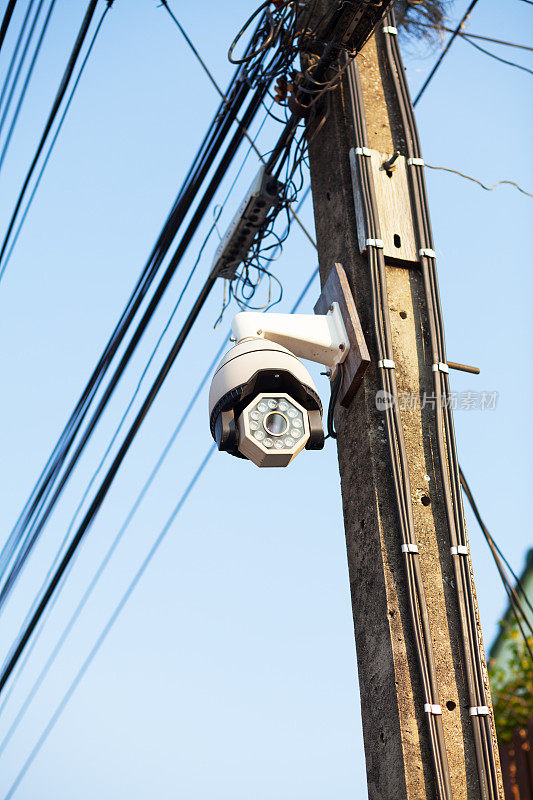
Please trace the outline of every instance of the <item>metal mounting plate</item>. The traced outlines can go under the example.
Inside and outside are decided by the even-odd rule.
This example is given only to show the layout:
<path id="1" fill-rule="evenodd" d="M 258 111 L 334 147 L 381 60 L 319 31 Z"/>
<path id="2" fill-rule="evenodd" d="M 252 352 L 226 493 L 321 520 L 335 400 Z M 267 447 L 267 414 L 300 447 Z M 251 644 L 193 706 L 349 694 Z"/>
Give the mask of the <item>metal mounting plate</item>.
<path id="1" fill-rule="evenodd" d="M 350 151 L 350 159 L 359 245 L 361 253 L 366 250 L 368 233 L 363 209 L 360 164 L 363 159 L 370 164 L 379 219 L 380 237 L 383 242 L 384 258 L 418 263 L 419 259 L 412 219 L 406 159 L 402 156 L 397 157 L 392 170 L 386 170 L 383 166 L 393 155 L 389 153 L 382 153 L 375 150 L 367 149 L 368 155 L 356 154 L 354 147 Z"/>
<path id="2" fill-rule="evenodd" d="M 314 308 L 315 314 L 326 314 L 334 302 L 338 303 L 350 344 L 350 348 L 347 356 L 343 363 L 344 373 L 344 379 L 339 395 L 341 405 L 348 407 L 353 399 L 361 383 L 367 367 L 370 362 L 370 357 L 352 294 L 345 271 L 340 263 L 336 263 L 329 274 L 320 296 Z"/>

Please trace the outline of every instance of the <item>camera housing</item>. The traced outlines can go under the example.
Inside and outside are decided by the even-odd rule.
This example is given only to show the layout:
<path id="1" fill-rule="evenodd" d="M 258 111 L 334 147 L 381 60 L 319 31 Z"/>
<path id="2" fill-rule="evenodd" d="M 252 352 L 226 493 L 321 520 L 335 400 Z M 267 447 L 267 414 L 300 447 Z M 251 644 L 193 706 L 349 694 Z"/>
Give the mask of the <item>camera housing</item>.
<path id="1" fill-rule="evenodd" d="M 338 303 L 334 303 L 324 315 L 307 315 L 243 312 L 236 315 L 232 322 L 233 340 L 238 342 L 223 358 L 216 370 L 210 387 L 209 408 L 211 432 L 219 449 L 250 460 L 258 466 L 287 466 L 302 449 L 317 450 L 324 446 L 321 401 L 311 376 L 299 357 L 325 364 L 333 375 L 348 353 L 350 345 Z"/>
<path id="2" fill-rule="evenodd" d="M 309 372 L 299 359 L 306 359 L 324 365 L 331 382 L 338 377 L 332 402 L 348 407 L 360 386 L 370 358 L 346 274 L 341 264 L 335 263 L 324 285 L 313 314 L 287 314 L 242 312 L 233 317 L 231 341 L 237 343 L 223 358 L 214 373 L 209 394 L 209 410 L 211 431 L 219 450 L 250 460 L 258 466 L 287 466 L 302 449 L 317 450 L 324 446 L 321 402 Z"/>
<path id="3" fill-rule="evenodd" d="M 219 449 L 235 456 L 248 459 L 258 466 L 287 466 L 302 449 L 321 449 L 325 443 L 322 425 L 322 405 L 312 379 L 304 365 L 291 351 L 279 344 L 259 337 L 241 340 L 225 355 L 214 374 L 209 395 L 209 407 L 211 432 Z"/>

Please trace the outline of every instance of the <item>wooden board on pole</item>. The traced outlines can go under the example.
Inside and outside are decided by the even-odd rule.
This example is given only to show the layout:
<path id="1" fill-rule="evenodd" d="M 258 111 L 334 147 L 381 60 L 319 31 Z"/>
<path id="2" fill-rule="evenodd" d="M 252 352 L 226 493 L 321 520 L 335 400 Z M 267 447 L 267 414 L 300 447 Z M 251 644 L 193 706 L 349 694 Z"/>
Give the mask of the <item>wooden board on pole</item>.
<path id="1" fill-rule="evenodd" d="M 331 305 L 336 301 L 339 305 L 350 344 L 350 349 L 343 364 L 344 376 L 338 399 L 345 408 L 349 406 L 362 381 L 365 372 L 370 362 L 370 357 L 353 297 L 344 268 L 340 263 L 336 263 L 330 272 L 319 298 L 314 308 L 315 314 L 326 314 Z"/>

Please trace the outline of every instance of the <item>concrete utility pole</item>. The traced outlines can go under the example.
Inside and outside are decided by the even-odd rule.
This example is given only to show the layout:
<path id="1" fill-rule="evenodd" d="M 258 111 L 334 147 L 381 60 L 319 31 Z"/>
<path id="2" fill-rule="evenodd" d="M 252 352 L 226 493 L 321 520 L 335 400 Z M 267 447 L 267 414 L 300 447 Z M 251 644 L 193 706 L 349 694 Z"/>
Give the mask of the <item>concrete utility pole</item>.
<path id="1" fill-rule="evenodd" d="M 349 112 L 349 91 L 345 75 L 339 88 L 329 94 L 329 111 L 326 121 L 310 143 L 310 163 L 321 282 L 325 282 L 335 262 L 341 262 L 348 276 L 372 361 L 358 395 L 348 409 L 336 408 L 338 452 L 359 677 L 369 799 L 383 800 L 435 798 L 436 793 L 422 689 L 409 610 L 405 573 L 405 554 L 400 549 L 397 506 L 382 411 L 375 406 L 381 386 L 375 340 L 368 257 L 360 252 L 349 150 L 354 147 L 353 127 Z M 436 438 L 436 414 L 430 403 L 401 410 L 411 488 L 411 501 L 434 654 L 453 800 L 504 797 L 496 760 L 497 793 L 480 786 L 465 674 L 458 604 Z M 433 395 L 432 362 L 423 282 L 416 248 L 413 257 L 390 259 L 385 251 L 389 311 L 398 390 L 416 398 Z M 385 35 L 382 24 L 357 58 L 366 115 L 369 148 L 382 154 L 382 162 L 397 152 L 407 156 L 400 114 L 385 56 Z M 403 215 L 414 231 L 409 195 L 404 192 L 403 205 L 391 213 Z M 477 633 L 481 644 L 481 629 L 474 595 Z M 319 0 L 319 13 L 323 13 L 332 0 Z M 481 645 L 483 681 L 489 686 Z M 492 747 L 496 750 L 495 726 L 491 723 Z M 391 181 L 400 181 L 393 171 Z"/>

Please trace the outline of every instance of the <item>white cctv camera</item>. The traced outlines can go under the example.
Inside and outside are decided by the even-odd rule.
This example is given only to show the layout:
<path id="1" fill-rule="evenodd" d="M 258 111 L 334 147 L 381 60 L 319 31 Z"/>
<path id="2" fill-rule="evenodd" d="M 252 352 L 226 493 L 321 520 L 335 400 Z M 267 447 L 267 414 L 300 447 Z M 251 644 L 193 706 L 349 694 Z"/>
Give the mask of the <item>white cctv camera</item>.
<path id="1" fill-rule="evenodd" d="M 210 428 L 219 450 L 226 451 L 235 456 L 247 458 L 259 467 L 287 466 L 302 449 L 322 449 L 324 442 L 321 402 L 310 374 L 299 358 L 305 358 L 325 365 L 333 376 L 340 363 L 346 358 L 350 345 L 338 303 L 333 303 L 326 315 L 301 315 L 243 312 L 234 317 L 232 327 L 234 346 L 223 358 L 216 370 L 211 383 L 209 398 Z"/>

